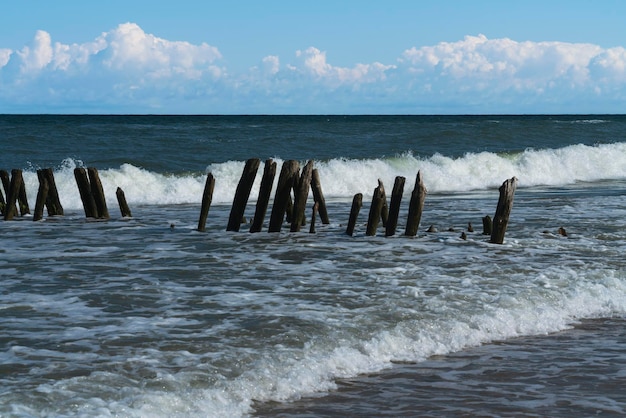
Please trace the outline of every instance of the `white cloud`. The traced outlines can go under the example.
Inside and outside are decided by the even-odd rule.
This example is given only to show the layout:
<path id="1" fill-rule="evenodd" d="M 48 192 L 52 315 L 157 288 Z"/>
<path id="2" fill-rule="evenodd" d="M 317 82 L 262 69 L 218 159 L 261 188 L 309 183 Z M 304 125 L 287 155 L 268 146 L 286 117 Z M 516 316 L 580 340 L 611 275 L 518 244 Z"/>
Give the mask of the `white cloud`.
<path id="1" fill-rule="evenodd" d="M 12 50 L 4 48 L 0 48 L 0 69 L 6 65 L 7 65 L 13 52 Z"/>
<path id="2" fill-rule="evenodd" d="M 296 51 L 296 57 L 300 59 L 300 65 L 291 67 L 292 70 L 305 72 L 320 80 L 324 80 L 332 85 L 337 85 L 347 83 L 351 84 L 360 83 L 371 83 L 385 78 L 385 71 L 396 68 L 396 65 L 386 65 L 376 62 L 372 64 L 357 64 L 351 68 L 333 66 L 327 62 L 326 53 L 314 47 L 310 47 L 303 51 L 300 50 Z"/>
<path id="3" fill-rule="evenodd" d="M 395 63 L 359 63 L 349 66 L 335 66 L 326 52 L 314 47 L 296 51 L 290 62 L 276 55 L 249 58 L 259 64 L 238 74 L 225 67 L 220 51 L 214 46 L 167 40 L 145 32 L 135 23 L 125 23 L 96 37 L 93 41 L 79 44 L 54 43 L 51 35 L 44 31 L 37 32 L 32 43 L 18 50 L 0 49 L 0 112 L 14 109 L 17 102 L 27 108 L 39 105 L 52 113 L 61 105 L 63 111 L 82 111 L 90 106 L 104 112 L 128 111 L 149 112 L 160 109 L 165 112 L 227 113 L 333 113 L 431 113 L 622 112 L 621 104 L 626 96 L 626 49 L 619 47 L 607 49 L 592 44 L 556 42 L 520 42 L 506 38 L 489 40 L 485 35 L 469 36 L 456 42 L 447 42 L 399 51 Z"/>

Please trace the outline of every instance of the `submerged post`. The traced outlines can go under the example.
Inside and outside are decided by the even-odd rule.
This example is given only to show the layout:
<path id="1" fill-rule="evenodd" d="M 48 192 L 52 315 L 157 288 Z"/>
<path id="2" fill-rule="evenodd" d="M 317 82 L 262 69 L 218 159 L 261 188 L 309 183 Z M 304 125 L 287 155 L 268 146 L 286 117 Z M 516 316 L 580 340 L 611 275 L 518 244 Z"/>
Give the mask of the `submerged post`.
<path id="1" fill-rule="evenodd" d="M 41 177 L 45 178 L 48 184 L 49 191 L 48 192 L 48 196 L 46 200 L 46 206 L 49 216 L 62 216 L 64 212 L 63 208 L 60 202 L 53 171 L 51 167 L 50 168 L 37 170 L 37 174 L 40 182 L 41 182 Z"/>
<path id="2" fill-rule="evenodd" d="M 244 169 L 236 190 L 231 210 L 227 227 L 227 231 L 239 231 L 244 214 L 246 206 L 260 162 L 259 158 L 253 158 L 246 161 Z"/>
<path id="3" fill-rule="evenodd" d="M 361 192 L 354 195 L 351 208 L 348 225 L 346 230 L 346 234 L 350 236 L 353 235 L 358 215 L 362 206 L 362 200 L 363 196 Z"/>
<path id="4" fill-rule="evenodd" d="M 299 180 L 298 181 L 294 196 L 294 202 L 291 226 L 290 231 L 293 232 L 299 232 L 305 220 L 305 209 L 312 177 L 313 161 L 309 160 L 303 169 Z"/>
<path id="5" fill-rule="evenodd" d="M 30 211 L 26 193 L 25 184 L 23 179 L 22 170 L 12 170 L 12 173 L 19 171 L 22 178 L 18 192 L 17 200 L 19 205 L 20 213 L 20 217 L 30 213 Z"/>
<path id="6" fill-rule="evenodd" d="M 126 200 L 124 191 L 119 187 L 117 187 L 116 191 L 116 195 L 120 209 L 122 218 L 123 217 L 132 217 L 132 215 Z"/>
<path id="7" fill-rule="evenodd" d="M 310 224 L 309 233 L 315 233 L 316 231 L 315 227 L 316 219 L 317 214 L 319 209 L 319 202 L 315 202 L 312 209 L 311 223 Z"/>
<path id="8" fill-rule="evenodd" d="M 93 167 L 89 167 L 87 170 L 90 182 L 90 187 L 92 195 L 93 195 L 97 211 L 97 218 L 104 219 L 108 219 L 110 218 L 107 206 L 104 192 L 102 184 L 99 177 L 98 170 Z"/>
<path id="9" fill-rule="evenodd" d="M 493 225 L 491 217 L 487 215 L 488 216 L 486 216 L 482 218 L 483 228 L 483 235 L 488 235 L 490 236 L 492 232 L 492 225 Z"/>
<path id="10" fill-rule="evenodd" d="M 512 207 L 517 182 L 517 178 L 513 176 L 513 178 L 506 180 L 499 189 L 500 195 L 496 211 L 493 222 L 493 228 L 490 243 L 502 244 L 508 223 L 509 218 Z"/>
<path id="11" fill-rule="evenodd" d="M 208 215 L 211 203 L 214 190 L 215 182 L 214 176 L 208 172 L 202 199 L 201 210 L 198 225 L 197 231 L 204 232 L 206 227 L 206 222 Z"/>
<path id="12" fill-rule="evenodd" d="M 299 163 L 294 160 L 288 160 L 283 163 L 281 170 L 275 195 L 274 203 L 272 209 L 269 227 L 269 232 L 280 232 L 281 230 L 291 191 L 295 181 L 297 181 L 299 169 Z"/>
<path id="13" fill-rule="evenodd" d="M 18 199 L 19 191 L 22 186 L 23 180 L 22 175 L 22 171 L 17 169 L 13 169 L 10 184 L 7 194 L 7 200 L 4 217 L 4 221 L 12 220 L 17 213 L 16 203 Z"/>
<path id="14" fill-rule="evenodd" d="M 415 185 L 411 195 L 407 220 L 407 224 L 405 230 L 405 235 L 410 236 L 416 236 L 418 231 L 423 210 L 426 193 L 427 192 L 422 179 L 420 170 L 418 172 L 416 178 Z"/>
<path id="15" fill-rule="evenodd" d="M 273 183 L 276 173 L 277 163 L 271 159 L 265 161 L 263 177 L 262 178 L 253 221 L 250 228 L 250 232 L 252 233 L 261 232 L 262 227 L 269 203 Z"/>
<path id="16" fill-rule="evenodd" d="M 311 184 L 311 188 L 313 193 L 314 201 L 319 203 L 319 212 L 320 218 L 323 224 L 329 224 L 330 222 L 327 210 L 324 196 L 322 190 L 319 173 L 317 169 L 313 169 L 312 176 Z"/>
<path id="17" fill-rule="evenodd" d="M 389 210 L 389 215 L 386 227 L 385 234 L 387 236 L 393 236 L 396 231 L 399 215 L 400 206 L 402 198 L 405 181 L 405 177 L 399 176 L 395 178 Z"/>
<path id="18" fill-rule="evenodd" d="M 84 168 L 80 167 L 76 167 L 74 170 L 74 175 L 77 185 L 83 206 L 86 218 L 97 218 L 97 208 L 88 178 L 87 172 Z M 41 185 L 41 178 L 40 183 Z"/>
<path id="19" fill-rule="evenodd" d="M 41 178 L 40 180 L 33 217 L 33 221 L 40 221 L 43 217 L 43 212 L 49 189 L 48 183 L 45 178 Z"/>
<path id="20" fill-rule="evenodd" d="M 369 213 L 367 226 L 366 231 L 366 236 L 375 236 L 379 223 L 381 219 L 381 213 L 384 203 L 386 199 L 384 189 L 382 182 L 378 180 L 379 185 L 375 189 L 373 194 L 372 201 Z"/>

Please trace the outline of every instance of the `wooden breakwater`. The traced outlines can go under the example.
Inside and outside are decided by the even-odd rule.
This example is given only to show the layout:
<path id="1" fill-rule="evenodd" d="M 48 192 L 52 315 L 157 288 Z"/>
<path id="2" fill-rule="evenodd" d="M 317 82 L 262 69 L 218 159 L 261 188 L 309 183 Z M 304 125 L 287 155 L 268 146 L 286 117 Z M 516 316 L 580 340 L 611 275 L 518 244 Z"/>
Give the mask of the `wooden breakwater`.
<path id="1" fill-rule="evenodd" d="M 283 163 L 277 183 L 268 226 L 268 232 L 280 232 L 285 222 L 290 225 L 289 232 L 299 232 L 306 223 L 306 211 L 309 194 L 313 195 L 309 233 L 315 233 L 317 216 L 323 224 L 329 224 L 330 220 L 322 188 L 319 172 L 315 169 L 313 160 L 308 161 L 301 170 L 299 161 L 288 160 Z M 378 180 L 378 184 L 373 192 L 365 229 L 365 236 L 375 236 L 381 224 L 386 237 L 396 236 L 406 179 L 398 175 L 395 179 L 389 203 L 382 180 Z M 86 217 L 105 220 L 110 218 L 102 185 L 96 168 L 75 168 L 74 175 Z M 0 176 L 5 193 L 0 188 L 0 211 L 5 221 L 30 214 L 24 183 L 21 170 L 13 169 L 10 174 L 0 169 Z M 234 195 L 226 230 L 236 232 L 247 222 L 245 214 L 250 195 L 261 161 L 255 157 L 246 161 Z M 490 243 L 503 244 L 518 179 L 514 177 L 505 181 L 499 189 L 500 194 L 494 217 L 487 216 L 483 217 L 483 235 L 490 235 Z M 45 206 L 49 216 L 62 216 L 64 212 L 59 197 L 52 169 L 37 170 L 39 185 L 33 220 L 42 220 Z M 266 160 L 254 214 L 251 218 L 249 232 L 254 233 L 262 231 L 268 209 L 277 168 L 276 161 Z M 420 225 L 427 193 L 422 174 L 418 171 L 408 205 L 408 214 L 403 235 L 410 237 L 416 236 Z M 202 199 L 197 231 L 206 232 L 206 225 L 216 181 L 212 174 L 208 172 Z M 354 236 L 358 221 L 359 213 L 363 205 L 363 193 L 356 193 L 353 198 L 345 234 Z M 132 217 L 123 189 L 117 187 L 116 195 L 122 217 Z M 468 223 L 468 232 L 472 232 L 471 223 Z M 460 237 L 466 239 L 465 231 Z"/>

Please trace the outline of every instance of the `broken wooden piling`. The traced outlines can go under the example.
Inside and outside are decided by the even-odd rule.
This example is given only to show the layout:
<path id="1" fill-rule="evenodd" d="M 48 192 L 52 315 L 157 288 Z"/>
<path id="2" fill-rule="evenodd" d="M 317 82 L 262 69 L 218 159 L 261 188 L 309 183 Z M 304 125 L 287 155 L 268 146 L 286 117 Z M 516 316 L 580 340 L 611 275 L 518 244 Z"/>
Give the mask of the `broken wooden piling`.
<path id="1" fill-rule="evenodd" d="M 317 169 L 313 169 L 312 175 L 311 186 L 312 191 L 314 199 L 319 205 L 319 212 L 320 218 L 323 224 L 329 224 L 330 222 L 327 210 L 324 196 L 322 190 L 320 178 L 319 173 Z"/>
<path id="2" fill-rule="evenodd" d="M 346 234 L 350 236 L 353 235 L 356 223 L 360 210 L 362 206 L 362 200 L 363 196 L 361 192 L 354 195 L 351 208 L 348 225 L 346 230 Z"/>
<path id="3" fill-rule="evenodd" d="M 107 206 L 103 187 L 99 177 L 99 174 L 97 169 L 93 167 L 88 167 L 87 171 L 90 183 L 90 187 L 95 203 L 97 211 L 96 218 L 101 219 L 109 219 L 110 217 Z"/>
<path id="4" fill-rule="evenodd" d="M 250 231 L 252 233 L 260 232 L 262 228 L 269 203 L 272 188 L 277 168 L 277 163 L 271 159 L 265 161 L 264 170 L 259 191 L 259 195 L 257 201 L 253 220 L 251 224 Z"/>
<path id="5" fill-rule="evenodd" d="M 239 231 L 246 207 L 256 174 L 260 165 L 260 159 L 256 158 L 252 158 L 247 160 L 239 182 L 236 189 L 227 227 L 227 231 Z"/>
<path id="6" fill-rule="evenodd" d="M 299 163 L 294 160 L 288 160 L 283 163 L 279 177 L 270 219 L 269 232 L 280 232 L 281 230 L 291 191 L 296 180 L 297 181 L 299 170 Z"/>
<path id="7" fill-rule="evenodd" d="M 491 217 L 487 215 L 488 216 L 482 217 L 483 231 L 482 235 L 486 235 L 490 236 L 492 232 L 492 225 L 493 225 Z"/>
<path id="8" fill-rule="evenodd" d="M 40 179 L 38 191 L 36 199 L 36 203 L 33 216 L 33 221 L 40 221 L 43 217 L 43 212 L 46 200 L 47 200 L 49 190 L 49 186 L 47 181 L 45 177 Z"/>
<path id="9" fill-rule="evenodd" d="M 410 236 L 416 236 L 419 228 L 424 205 L 425 197 L 427 192 L 422 179 L 420 170 L 418 172 L 416 178 L 415 185 L 411 195 L 409 206 L 409 209 L 405 231 L 405 235 Z"/>
<path id="10" fill-rule="evenodd" d="M 302 172 L 295 189 L 294 198 L 294 202 L 292 218 L 290 232 L 298 232 L 303 224 L 305 219 L 305 209 L 311 183 L 313 166 L 313 161 L 310 159 L 302 170 Z"/>
<path id="11" fill-rule="evenodd" d="M 211 204 L 215 185 L 215 179 L 212 173 L 208 173 L 205 185 L 202 200 L 200 214 L 197 231 L 204 232 L 206 228 L 206 222 Z"/>
<path id="12" fill-rule="evenodd" d="M 48 193 L 46 201 L 46 205 L 47 211 L 49 216 L 60 216 L 64 215 L 64 211 L 60 201 L 56 185 L 53 170 L 50 168 L 36 170 L 40 184 L 42 182 L 42 178 L 45 178 L 48 184 Z"/>
<path id="13" fill-rule="evenodd" d="M 7 199 L 4 216 L 4 221 L 12 220 L 17 213 L 17 206 L 16 206 L 20 189 L 23 185 L 23 179 L 21 170 L 13 169 L 11 175 L 10 184 L 7 193 Z"/>
<path id="14" fill-rule="evenodd" d="M 378 180 L 378 185 L 375 189 L 372 198 L 372 202 L 370 208 L 366 230 L 366 236 L 375 236 L 379 223 L 381 219 L 381 213 L 384 205 L 386 207 L 386 200 L 384 188 L 382 181 Z"/>
<path id="15" fill-rule="evenodd" d="M 506 180 L 499 188 L 500 195 L 495 215 L 493 221 L 493 228 L 490 243 L 502 244 L 503 242 L 512 206 L 518 178 L 514 177 L 513 178 Z"/>
<path id="16" fill-rule="evenodd" d="M 18 192 L 17 199 L 20 211 L 20 217 L 30 213 L 29 205 L 28 203 L 24 179 L 23 181 L 22 170 L 12 170 L 12 172 L 19 171 L 22 178 Z"/>
<path id="17" fill-rule="evenodd" d="M 389 210 L 388 218 L 385 231 L 385 236 L 393 236 L 396 231 L 399 215 L 400 206 L 402 198 L 404 187 L 405 182 L 406 178 L 398 175 L 395 179 L 390 203 Z"/>
<path id="18" fill-rule="evenodd" d="M 312 209 L 311 221 L 309 231 L 309 233 L 315 233 L 316 231 L 315 227 L 316 219 L 317 214 L 319 209 L 319 202 L 315 202 Z"/>
<path id="19" fill-rule="evenodd" d="M 88 177 L 87 172 L 84 168 L 80 167 L 76 167 L 74 170 L 74 175 L 77 185 L 83 206 L 86 218 L 98 218 L 98 212 Z"/>
<path id="20" fill-rule="evenodd" d="M 129 207 L 126 200 L 124 191 L 119 187 L 117 187 L 116 191 L 116 195 L 122 218 L 123 217 L 132 217 L 132 215 Z"/>

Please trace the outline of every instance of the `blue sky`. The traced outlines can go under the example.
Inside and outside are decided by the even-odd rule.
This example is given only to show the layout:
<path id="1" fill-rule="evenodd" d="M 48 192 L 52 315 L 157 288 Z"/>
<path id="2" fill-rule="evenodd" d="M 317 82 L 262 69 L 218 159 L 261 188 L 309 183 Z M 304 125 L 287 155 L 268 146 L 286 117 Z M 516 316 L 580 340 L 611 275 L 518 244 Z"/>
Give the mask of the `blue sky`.
<path id="1" fill-rule="evenodd" d="M 2 6 L 0 16 L 0 113 L 127 113 L 260 114 L 305 113 L 373 114 L 544 113 L 624 113 L 626 99 L 626 6 L 625 1 L 445 1 L 325 1 L 175 1 L 113 0 L 106 2 L 24 0 Z"/>

